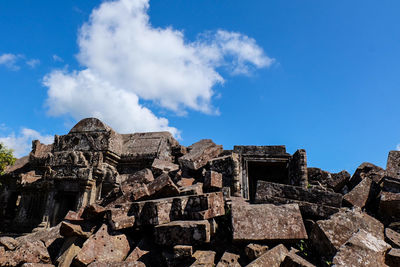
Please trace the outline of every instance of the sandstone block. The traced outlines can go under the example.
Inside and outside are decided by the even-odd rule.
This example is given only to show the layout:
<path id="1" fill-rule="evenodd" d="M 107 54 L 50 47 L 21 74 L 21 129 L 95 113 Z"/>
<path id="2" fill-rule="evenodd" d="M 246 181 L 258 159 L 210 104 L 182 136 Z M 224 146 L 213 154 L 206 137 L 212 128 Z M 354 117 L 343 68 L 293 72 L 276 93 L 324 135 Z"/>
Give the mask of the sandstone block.
<path id="1" fill-rule="evenodd" d="M 389 228 L 386 228 L 385 231 L 385 241 L 391 245 L 392 247 L 396 248 L 400 248 L 400 233 L 397 232 Z"/>
<path id="2" fill-rule="evenodd" d="M 223 150 L 222 145 L 216 145 L 212 140 L 208 139 L 204 139 L 196 143 L 195 143 L 188 147 L 188 153 L 181 157 L 178 160 L 182 168 L 187 168 L 191 170 L 197 170 L 202 167 L 206 165 L 209 160 L 218 156 Z"/>
<path id="3" fill-rule="evenodd" d="M 126 206 L 121 206 L 123 207 L 116 208 L 112 208 L 108 210 L 107 215 L 108 220 L 113 230 L 118 230 L 130 228 L 134 226 L 135 224 L 135 218 L 134 216 L 130 216 L 128 215 L 128 211 Z"/>
<path id="4" fill-rule="evenodd" d="M 332 179 L 328 180 L 328 186 L 334 190 L 336 192 L 340 192 L 343 188 L 348 182 L 349 181 L 351 176 L 347 171 L 344 170 L 338 173 L 331 173 L 331 178 Z"/>
<path id="5" fill-rule="evenodd" d="M 349 181 L 348 186 L 350 190 L 352 189 L 365 178 L 367 177 L 369 178 L 377 184 L 379 184 L 385 174 L 385 170 L 380 167 L 373 164 L 372 163 L 364 162 L 358 167 L 353 175 Z"/>
<path id="6" fill-rule="evenodd" d="M 133 173 L 134 174 L 120 174 L 122 183 L 142 183 L 147 184 L 153 181 L 155 179 L 151 170 L 147 168 L 146 168 L 144 169 L 143 169 Z"/>
<path id="7" fill-rule="evenodd" d="M 268 250 L 268 247 L 269 246 L 257 244 L 251 243 L 245 247 L 245 253 L 248 259 L 252 261 L 257 258 L 259 257 Z"/>
<path id="8" fill-rule="evenodd" d="M 370 178 L 366 177 L 359 183 L 349 192 L 343 197 L 343 201 L 348 204 L 352 206 L 355 206 L 360 208 L 364 208 L 373 197 L 376 197 L 377 191 L 377 185 Z"/>
<path id="9" fill-rule="evenodd" d="M 374 267 L 385 266 L 385 255 L 386 251 L 390 249 L 390 245 L 389 245 L 381 239 L 379 239 L 370 233 L 363 230 L 361 230 L 356 233 L 344 244 L 340 247 L 337 253 L 333 259 L 333 264 L 336 266 L 350 267 L 353 266 L 366 266 Z"/>
<path id="10" fill-rule="evenodd" d="M 71 266 L 72 262 L 75 257 L 79 252 L 81 249 L 84 240 L 74 236 L 75 237 L 70 237 L 65 239 L 64 243 L 60 250 L 60 253 L 57 258 L 56 261 L 58 267 L 67 267 Z"/>
<path id="11" fill-rule="evenodd" d="M 386 175 L 393 178 L 400 179 L 400 152 L 398 151 L 390 151 L 388 155 L 386 170 Z"/>
<path id="12" fill-rule="evenodd" d="M 201 221 L 176 221 L 161 225 L 156 226 L 154 229 L 154 237 L 156 243 L 165 246 L 172 246 L 180 244 L 183 245 L 196 245 L 210 242 L 210 223 L 206 220 Z"/>
<path id="13" fill-rule="evenodd" d="M 179 165 L 173 163 L 168 161 L 162 160 L 156 158 L 153 162 L 151 167 L 154 174 L 159 175 L 163 174 L 161 173 L 166 173 L 175 172 L 179 170 Z"/>
<path id="14" fill-rule="evenodd" d="M 195 181 L 195 179 L 193 178 L 186 178 L 182 177 L 177 183 L 178 186 L 183 187 L 187 187 L 193 185 L 193 184 Z"/>
<path id="15" fill-rule="evenodd" d="M 19 242 L 13 238 L 12 237 L 2 236 L 4 237 L 0 237 L 0 246 L 4 246 L 7 250 L 13 250 L 18 246 Z"/>
<path id="16" fill-rule="evenodd" d="M 127 257 L 125 260 L 125 262 L 134 262 L 138 261 L 141 257 L 149 253 L 151 249 L 152 245 L 150 241 L 145 239 L 142 239 Z"/>
<path id="17" fill-rule="evenodd" d="M 203 194 L 203 183 L 197 183 L 189 186 L 181 187 L 179 188 L 180 192 L 180 195 L 199 195 Z"/>
<path id="18" fill-rule="evenodd" d="M 93 227 L 88 226 L 90 225 L 84 226 L 76 224 L 69 223 L 69 222 L 64 221 L 61 223 L 60 230 L 60 234 L 65 237 L 77 236 L 81 237 L 86 238 L 90 237 L 92 235 L 94 228 L 92 224 L 91 226 Z"/>
<path id="19" fill-rule="evenodd" d="M 360 211 L 352 210 L 354 211 L 342 211 L 332 215 L 330 219 L 317 221 L 313 227 L 310 237 L 317 251 L 322 255 L 333 256 L 342 245 L 355 233 L 360 229 L 361 229 L 375 236 L 379 239 L 384 239 L 383 232 L 384 229 L 383 224 L 376 219 Z"/>
<path id="20" fill-rule="evenodd" d="M 388 192 L 396 193 L 400 193 L 400 179 L 388 177 L 386 177 L 383 179 L 383 183 L 382 190 Z"/>
<path id="21" fill-rule="evenodd" d="M 289 240 L 308 239 L 307 234 L 298 205 L 296 204 L 290 204 L 278 206 L 271 204 L 245 205 L 238 205 L 233 202 L 232 205 L 232 221 L 233 241 L 255 241 L 260 240 L 264 241 L 281 240 Z"/>
<path id="22" fill-rule="evenodd" d="M 298 186 L 294 186 L 282 184 L 273 183 L 259 180 L 257 183 L 257 187 L 255 199 L 255 202 L 261 203 L 269 198 L 273 197 L 277 197 L 302 201 L 313 203 L 317 203 L 323 205 L 335 207 L 341 207 L 342 195 L 337 193 L 310 188 L 305 188 Z"/>
<path id="23" fill-rule="evenodd" d="M 238 260 L 240 257 L 239 255 L 232 253 L 228 252 L 224 252 L 223 256 L 221 258 L 216 267 L 241 267 L 241 266 L 238 261 Z"/>
<path id="24" fill-rule="evenodd" d="M 146 266 L 143 262 L 137 261 L 135 262 L 94 262 L 87 266 L 92 267 L 146 267 Z"/>
<path id="25" fill-rule="evenodd" d="M 269 250 L 253 261 L 249 264 L 248 263 L 247 267 L 266 267 L 264 266 L 273 267 L 279 267 L 284 260 L 286 256 L 288 253 L 288 251 L 284 245 L 281 244 Z"/>
<path id="26" fill-rule="evenodd" d="M 130 249 L 129 243 L 125 235 L 117 233 L 109 233 L 109 230 L 106 224 L 103 224 L 98 231 L 87 240 L 85 242 L 82 248 L 77 255 L 74 260 L 77 264 L 88 265 L 94 261 L 98 262 L 102 262 L 123 261 L 127 255 Z"/>
<path id="27" fill-rule="evenodd" d="M 217 189 L 221 189 L 223 185 L 222 176 L 222 174 L 214 171 L 208 171 L 205 176 L 204 179 L 204 187 L 209 190 Z"/>
<path id="28" fill-rule="evenodd" d="M 162 174 L 153 181 L 153 182 L 149 183 L 147 187 L 149 192 L 150 196 L 154 198 L 157 197 L 168 197 L 175 196 L 179 195 L 180 192 L 178 188 L 171 179 L 168 175 L 169 174 L 163 173 L 165 174 Z"/>
<path id="29" fill-rule="evenodd" d="M 287 254 L 284 260 L 280 266 L 281 267 L 317 267 L 298 255 L 294 253 L 291 252 Z"/>
<path id="30" fill-rule="evenodd" d="M 400 193 L 382 192 L 381 191 L 381 195 L 379 207 L 379 213 L 386 218 L 387 218 L 391 220 L 396 220 L 400 219 Z"/>
<path id="31" fill-rule="evenodd" d="M 189 266 L 193 267 L 211 267 L 215 266 L 214 262 L 216 253 L 213 251 L 207 251 L 197 250 L 193 255 L 193 256 L 196 260 L 195 261 L 192 265 Z"/>
<path id="32" fill-rule="evenodd" d="M 188 258 L 192 257 L 193 253 L 193 247 L 189 245 L 175 245 L 173 248 L 173 252 L 174 258 L 180 259 L 181 258 Z"/>

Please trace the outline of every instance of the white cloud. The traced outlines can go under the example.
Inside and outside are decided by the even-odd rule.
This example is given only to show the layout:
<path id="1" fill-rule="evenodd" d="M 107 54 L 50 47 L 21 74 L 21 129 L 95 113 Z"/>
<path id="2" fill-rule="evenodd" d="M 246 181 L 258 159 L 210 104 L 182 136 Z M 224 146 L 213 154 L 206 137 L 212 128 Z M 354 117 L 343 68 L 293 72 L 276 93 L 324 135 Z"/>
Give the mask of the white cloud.
<path id="1" fill-rule="evenodd" d="M 55 62 L 64 62 L 64 60 L 60 57 L 58 55 L 54 54 L 52 57 Z"/>
<path id="2" fill-rule="evenodd" d="M 34 68 L 38 65 L 40 64 L 40 60 L 38 59 L 29 59 L 31 60 L 27 60 L 26 63 L 28 65 L 32 68 Z"/>
<path id="3" fill-rule="evenodd" d="M 14 155 L 17 157 L 21 157 L 29 154 L 31 150 L 32 146 L 32 140 L 40 140 L 42 143 L 49 144 L 53 143 L 54 137 L 50 135 L 42 135 L 38 132 L 32 129 L 27 128 L 23 128 L 19 134 L 17 135 L 13 132 L 6 136 L 0 137 L 0 143 L 3 143 L 6 147 L 14 150 Z"/>
<path id="4" fill-rule="evenodd" d="M 20 67 L 16 64 L 18 60 L 21 56 L 22 55 L 17 55 L 9 53 L 5 53 L 1 55 L 0 56 L 0 65 L 3 65 L 10 69 L 16 71 L 17 69 L 18 71 Z"/>
<path id="5" fill-rule="evenodd" d="M 400 151 L 400 145 L 399 143 L 396 147 L 396 150 Z"/>
<path id="6" fill-rule="evenodd" d="M 49 88 L 47 103 L 50 115 L 57 116 L 67 114 L 78 120 L 84 117 L 95 116 L 100 118 L 120 132 L 167 130 L 177 133 L 177 129 L 168 126 L 168 119 L 160 118 L 139 103 L 140 99 L 151 101 L 161 107 L 183 115 L 189 109 L 211 114 L 218 111 L 212 105 L 212 99 L 215 95 L 214 87 L 225 82 L 219 68 L 225 68 L 233 74 L 248 74 L 252 68 L 269 67 L 274 60 L 266 56 L 255 40 L 242 34 L 222 30 L 201 34 L 197 40 L 190 42 L 185 39 L 183 32 L 172 28 L 157 28 L 150 25 L 148 13 L 149 0 L 121 0 L 102 3 L 99 8 L 93 11 L 88 22 L 83 25 L 79 34 L 78 41 L 80 50 L 78 58 L 84 70 L 71 72 L 55 70 L 44 77 L 44 85 Z"/>

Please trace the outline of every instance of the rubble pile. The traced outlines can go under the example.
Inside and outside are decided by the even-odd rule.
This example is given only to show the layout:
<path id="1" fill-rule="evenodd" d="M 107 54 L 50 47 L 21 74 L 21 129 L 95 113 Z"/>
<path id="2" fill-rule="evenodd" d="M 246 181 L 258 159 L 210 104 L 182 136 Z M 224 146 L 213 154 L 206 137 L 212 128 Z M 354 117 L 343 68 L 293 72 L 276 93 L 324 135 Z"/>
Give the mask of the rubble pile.
<path id="1" fill-rule="evenodd" d="M 207 138 L 187 147 L 182 146 L 167 132 L 119 134 L 99 120 L 89 117 L 81 121 L 66 135 L 54 137 L 54 144 L 46 145 L 34 140 L 31 155 L 20 159 L 0 177 L 0 266 L 187 266 L 375 266 L 400 266 L 400 151 L 390 151 L 386 170 L 369 163 L 362 163 L 352 176 L 347 172 L 332 173 L 316 168 L 307 167 L 306 151 L 300 148 L 292 155 L 287 153 L 284 146 L 235 146 L 233 150 L 226 150 Z"/>

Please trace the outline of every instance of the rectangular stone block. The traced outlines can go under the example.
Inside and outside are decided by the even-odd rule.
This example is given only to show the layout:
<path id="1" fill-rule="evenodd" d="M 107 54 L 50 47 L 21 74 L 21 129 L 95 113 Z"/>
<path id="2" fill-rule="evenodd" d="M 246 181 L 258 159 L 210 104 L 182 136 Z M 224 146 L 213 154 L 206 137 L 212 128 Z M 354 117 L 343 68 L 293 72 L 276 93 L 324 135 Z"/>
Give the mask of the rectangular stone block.
<path id="1" fill-rule="evenodd" d="M 204 139 L 195 143 L 188 147 L 189 152 L 185 155 L 179 158 L 179 162 L 182 168 L 187 168 L 191 170 L 197 170 L 202 167 L 206 165 L 209 160 L 218 156 L 223 150 L 222 145 L 216 145 L 212 140 L 208 139 Z"/>
<path id="2" fill-rule="evenodd" d="M 386 170 L 386 176 L 392 177 L 393 178 L 400 179 L 400 151 L 390 151 L 388 155 Z"/>
<path id="3" fill-rule="evenodd" d="M 306 239 L 308 238 L 307 234 L 298 205 L 296 204 L 290 204 L 278 206 L 271 204 L 241 205 L 234 202 L 232 204 L 232 221 L 233 241 L 261 241 L 284 240 L 291 240 Z"/>
<path id="4" fill-rule="evenodd" d="M 395 221 L 400 219 L 400 193 L 382 192 L 381 191 L 381 195 L 379 207 L 379 213 L 384 217 L 387 219 Z"/>
<path id="5" fill-rule="evenodd" d="M 176 221 L 161 225 L 156 226 L 154 229 L 154 234 L 155 242 L 160 245 L 166 246 L 183 245 L 198 245 L 210 242 L 210 224 L 206 219 L 201 221 Z"/>
<path id="6" fill-rule="evenodd" d="M 259 180 L 257 183 L 257 187 L 255 199 L 255 203 L 262 203 L 266 199 L 273 197 L 277 197 L 291 199 L 313 203 L 316 203 L 334 207 L 341 207 L 342 198 L 342 194 L 332 192 L 319 190 L 311 188 L 305 188 L 298 186 L 294 186 L 282 184 L 268 182 Z"/>
<path id="7" fill-rule="evenodd" d="M 149 194 L 152 198 L 158 197 L 170 197 L 179 195 L 179 191 L 180 192 L 178 188 L 171 179 L 167 173 L 164 173 L 159 176 L 153 181 L 147 185 L 147 187 Z"/>
<path id="8" fill-rule="evenodd" d="M 280 267 L 281 264 L 285 258 L 288 253 L 288 251 L 284 245 L 280 244 L 264 253 L 259 257 L 246 266 L 247 267 L 267 267 L 265 266 L 272 267 Z"/>
<path id="9" fill-rule="evenodd" d="M 222 176 L 222 174 L 214 171 L 208 171 L 205 176 L 204 179 L 204 187 L 210 190 L 217 189 L 221 189 L 223 185 Z"/>

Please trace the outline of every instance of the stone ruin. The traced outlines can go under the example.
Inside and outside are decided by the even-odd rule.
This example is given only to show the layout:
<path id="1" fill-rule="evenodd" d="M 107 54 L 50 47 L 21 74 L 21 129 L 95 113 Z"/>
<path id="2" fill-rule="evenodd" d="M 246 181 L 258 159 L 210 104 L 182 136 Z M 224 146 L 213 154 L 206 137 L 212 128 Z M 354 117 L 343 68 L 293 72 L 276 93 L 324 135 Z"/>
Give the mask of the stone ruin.
<path id="1" fill-rule="evenodd" d="M 88 118 L 75 125 L 67 135 L 55 136 L 53 144 L 46 145 L 34 140 L 30 155 L 20 159 L 0 177 L 0 266 L 218 266 L 400 266 L 400 151 L 390 151 L 386 170 L 369 163 L 362 163 L 352 176 L 347 172 L 331 173 L 317 168 L 307 168 L 306 150 L 299 149 L 292 155 L 286 152 L 285 146 L 235 146 L 233 150 L 226 150 L 207 138 L 184 148 L 169 132 L 119 134 L 98 119 Z"/>

